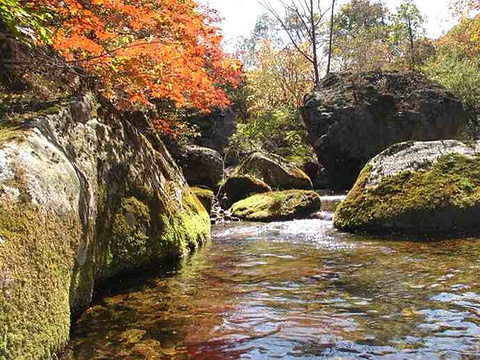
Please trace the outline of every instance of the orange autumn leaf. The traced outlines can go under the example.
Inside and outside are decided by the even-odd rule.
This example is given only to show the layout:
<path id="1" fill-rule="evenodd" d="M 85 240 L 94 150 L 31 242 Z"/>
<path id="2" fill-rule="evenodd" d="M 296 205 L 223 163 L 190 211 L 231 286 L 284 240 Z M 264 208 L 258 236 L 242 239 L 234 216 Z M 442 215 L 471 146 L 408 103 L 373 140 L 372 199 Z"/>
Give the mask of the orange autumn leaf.
<path id="1" fill-rule="evenodd" d="M 35 7 L 47 9 L 56 15 L 51 28 L 53 32 L 52 46 L 67 60 L 82 68 L 100 79 L 100 90 L 120 108 L 150 105 L 158 98 L 171 101 L 178 107 L 190 107 L 202 110 L 229 105 L 223 87 L 237 85 L 240 71 L 240 64 L 228 56 L 221 48 L 221 36 L 214 24 L 218 21 L 215 12 L 200 6 L 193 0 L 36 0 Z"/>

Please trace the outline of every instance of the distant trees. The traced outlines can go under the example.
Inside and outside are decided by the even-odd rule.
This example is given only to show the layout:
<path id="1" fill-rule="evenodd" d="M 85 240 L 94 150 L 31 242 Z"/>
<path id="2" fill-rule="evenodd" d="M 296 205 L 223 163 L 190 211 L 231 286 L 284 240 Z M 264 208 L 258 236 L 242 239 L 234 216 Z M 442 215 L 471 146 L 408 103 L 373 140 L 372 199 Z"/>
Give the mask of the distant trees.
<path id="1" fill-rule="evenodd" d="M 284 30 L 289 38 L 293 46 L 306 60 L 310 62 L 313 68 L 315 84 L 320 81 L 320 73 L 321 43 L 322 33 L 324 26 L 324 17 L 326 13 L 322 9 L 320 0 L 291 0 L 288 2 L 281 1 L 284 10 L 284 14 L 280 14 L 272 4 L 263 0 L 261 3 L 275 18 Z M 308 47 L 304 46 L 308 43 Z"/>
<path id="2" fill-rule="evenodd" d="M 405 54 L 403 58 L 409 58 L 409 69 L 414 72 L 417 61 L 416 43 L 421 37 L 425 35 L 425 30 L 423 26 L 425 20 L 417 7 L 412 0 L 403 0 L 403 3 L 397 8 L 397 12 L 392 17 L 392 43 L 401 54 Z"/>
<path id="3" fill-rule="evenodd" d="M 430 57 L 422 69 L 426 75 L 442 84 L 462 98 L 466 106 L 470 109 L 480 113 L 480 46 L 475 35 L 480 19 L 477 17 L 472 19 L 464 18 L 445 35 L 434 43 L 435 47 L 435 52 L 434 56 Z"/>
<path id="4" fill-rule="evenodd" d="M 303 54 L 310 51 L 309 42 L 291 44 L 289 39 L 284 39 L 282 27 L 268 15 L 261 15 L 257 21 L 255 28 L 249 37 L 242 39 L 238 46 L 238 55 L 244 63 L 244 75 L 241 87 L 235 91 L 237 105 L 242 104 L 246 110 L 238 129 L 237 133 L 230 141 L 229 153 L 235 157 L 248 153 L 254 150 L 260 150 L 278 154 L 294 161 L 312 156 L 312 151 L 305 140 L 307 135 L 298 110 L 304 96 L 313 86 L 315 79 L 315 73 L 311 61 Z"/>
<path id="5" fill-rule="evenodd" d="M 336 13 L 334 20 L 334 46 L 333 51 L 335 63 L 338 68 L 347 71 L 390 69 L 405 69 L 414 70 L 417 63 L 421 63 L 427 44 L 424 37 L 424 18 L 412 0 L 404 0 L 393 15 L 381 1 L 361 0 L 351 0 Z"/>
<path id="6" fill-rule="evenodd" d="M 390 46 L 389 41 L 390 31 L 388 21 L 389 13 L 387 7 L 379 3 L 373 3 L 369 0 L 352 0 L 338 11 L 334 19 L 334 33 L 335 39 L 333 52 L 337 67 L 344 71 L 376 70 L 384 67 L 391 62 Z"/>

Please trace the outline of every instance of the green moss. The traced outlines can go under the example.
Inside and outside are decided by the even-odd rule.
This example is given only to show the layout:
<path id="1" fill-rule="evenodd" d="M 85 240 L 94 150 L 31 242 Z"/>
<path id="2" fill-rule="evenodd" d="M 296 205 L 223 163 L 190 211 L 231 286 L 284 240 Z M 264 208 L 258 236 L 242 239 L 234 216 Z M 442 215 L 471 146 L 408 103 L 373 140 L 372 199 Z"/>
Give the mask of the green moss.
<path id="1" fill-rule="evenodd" d="M 478 217 L 480 213 L 480 157 L 476 156 L 472 158 L 457 154 L 450 154 L 440 158 L 436 164 L 428 170 L 415 172 L 404 171 L 394 176 L 383 178 L 377 186 L 370 188 L 365 188 L 365 183 L 371 174 L 371 169 L 368 165 L 360 175 L 354 187 L 345 200 L 338 208 L 335 214 L 334 221 L 337 228 L 348 230 L 381 230 L 394 229 L 419 232 L 460 231 L 478 227 Z"/>
<path id="2" fill-rule="evenodd" d="M 210 230 L 211 228 L 209 216 L 200 202 L 188 189 L 184 189 L 182 197 L 182 209 L 179 209 L 174 213 L 170 215 L 164 214 L 160 214 L 160 219 L 163 231 L 159 234 L 159 243 L 163 252 L 169 255 L 184 255 L 190 249 L 195 248 L 210 237 Z"/>
<path id="3" fill-rule="evenodd" d="M 69 297 L 71 273 L 74 263 L 74 253 L 80 238 L 81 227 L 75 216 L 63 218 L 45 214 L 39 209 L 23 204 L 8 204 L 2 203 L 0 209 L 0 359 L 39 359 L 52 357 L 69 338 L 70 310 Z"/>
<path id="4" fill-rule="evenodd" d="M 231 208 L 232 214 L 237 217 L 251 221 L 264 221 L 287 220 L 304 217 L 320 210 L 321 201 L 319 196 L 315 191 L 292 190 L 280 191 L 257 194 L 235 203 Z"/>
<path id="5" fill-rule="evenodd" d="M 204 207 L 209 214 L 212 210 L 214 194 L 212 190 L 195 187 L 191 187 L 192 192 L 198 199 Z"/>
<path id="6" fill-rule="evenodd" d="M 148 232 L 150 228 L 150 215 L 148 206 L 134 197 L 123 199 L 113 218 L 112 231 L 112 238 L 110 244 L 110 257 L 107 266 L 114 272 L 131 268 L 143 263 L 147 262 L 150 257 L 149 250 L 150 246 Z"/>

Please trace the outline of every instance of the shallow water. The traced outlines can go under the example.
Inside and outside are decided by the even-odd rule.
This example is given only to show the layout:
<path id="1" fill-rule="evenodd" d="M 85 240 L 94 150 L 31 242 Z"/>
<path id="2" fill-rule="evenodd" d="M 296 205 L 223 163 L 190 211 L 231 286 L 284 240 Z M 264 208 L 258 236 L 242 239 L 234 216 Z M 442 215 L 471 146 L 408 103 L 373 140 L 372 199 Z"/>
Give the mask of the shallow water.
<path id="1" fill-rule="evenodd" d="M 480 244 L 478 239 L 447 240 L 436 242 L 415 242 L 413 237 L 401 241 L 343 234 L 333 230 L 331 222 L 319 220 L 303 220 L 280 223 L 262 224 L 236 223 L 214 228 L 212 241 L 188 258 L 170 268 L 126 280 L 122 284 L 106 289 L 95 305 L 85 312 L 74 327 L 66 359 L 286 359 L 340 358 L 433 359 L 480 359 Z"/>

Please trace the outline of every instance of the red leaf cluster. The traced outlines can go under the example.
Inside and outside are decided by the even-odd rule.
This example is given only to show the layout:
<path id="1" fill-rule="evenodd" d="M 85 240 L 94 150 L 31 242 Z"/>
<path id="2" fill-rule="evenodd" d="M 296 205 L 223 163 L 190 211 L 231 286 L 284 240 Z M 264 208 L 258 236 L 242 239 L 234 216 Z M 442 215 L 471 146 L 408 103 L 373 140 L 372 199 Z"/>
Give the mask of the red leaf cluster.
<path id="1" fill-rule="evenodd" d="M 223 107 L 229 103 L 223 88 L 237 85 L 241 65 L 222 51 L 220 43 L 222 38 L 215 24 L 217 17 L 214 11 L 200 7 L 192 0 L 37 0 L 31 6 L 46 9 L 55 14 L 55 20 L 51 28 L 53 32 L 53 47 L 69 61 L 78 65 L 101 79 L 100 91 L 120 108 L 129 108 L 141 106 L 151 106 L 154 99 L 170 100 L 177 108 L 188 107 L 204 110 L 214 107 Z"/>

